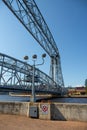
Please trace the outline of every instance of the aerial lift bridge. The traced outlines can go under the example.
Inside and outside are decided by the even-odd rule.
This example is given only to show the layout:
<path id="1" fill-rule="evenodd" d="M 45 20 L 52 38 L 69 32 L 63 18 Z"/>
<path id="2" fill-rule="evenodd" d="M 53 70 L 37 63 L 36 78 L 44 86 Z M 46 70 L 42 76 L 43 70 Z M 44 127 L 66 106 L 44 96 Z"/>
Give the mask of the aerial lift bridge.
<path id="1" fill-rule="evenodd" d="M 46 52 L 50 57 L 51 60 L 50 65 L 50 75 L 53 80 L 57 83 L 58 87 L 61 86 L 59 87 L 64 87 L 63 74 L 62 76 L 61 64 L 59 51 L 52 35 L 42 15 L 39 9 L 34 0 L 2 0 L 5 4 L 11 11 L 22 24 L 26 29 L 34 38 Z"/>

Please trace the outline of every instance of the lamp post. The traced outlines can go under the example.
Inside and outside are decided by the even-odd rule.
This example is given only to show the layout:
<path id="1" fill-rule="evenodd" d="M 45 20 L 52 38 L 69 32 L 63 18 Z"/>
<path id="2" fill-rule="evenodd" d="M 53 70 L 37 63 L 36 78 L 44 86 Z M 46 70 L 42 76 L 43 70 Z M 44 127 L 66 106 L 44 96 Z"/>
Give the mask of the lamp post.
<path id="1" fill-rule="evenodd" d="M 37 101 L 36 100 L 35 93 L 35 66 L 43 65 L 44 63 L 44 59 L 46 56 L 46 54 L 42 54 L 42 60 L 43 60 L 41 64 L 35 64 L 35 62 L 37 59 L 37 55 L 35 53 L 32 57 L 33 61 L 33 69 L 32 82 L 32 93 L 30 101 L 33 102 Z"/>
<path id="2" fill-rule="evenodd" d="M 35 82 L 34 84 L 35 80 L 35 77 L 34 79 L 35 73 L 35 62 L 37 58 L 37 55 L 33 55 L 32 57 L 33 61 L 33 69 L 32 82 L 32 93 L 30 101 L 33 102 L 37 101 L 36 100 L 35 97 Z"/>

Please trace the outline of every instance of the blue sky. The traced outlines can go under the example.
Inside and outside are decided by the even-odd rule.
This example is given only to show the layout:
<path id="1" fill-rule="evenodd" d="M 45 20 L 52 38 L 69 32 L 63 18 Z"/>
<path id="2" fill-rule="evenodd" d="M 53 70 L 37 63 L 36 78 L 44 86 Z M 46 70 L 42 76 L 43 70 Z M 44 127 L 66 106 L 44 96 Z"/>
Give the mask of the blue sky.
<path id="1" fill-rule="evenodd" d="M 72 85 L 70 86 L 84 85 L 85 80 L 87 77 L 87 0 L 35 0 L 45 20 L 48 25 L 51 32 L 52 33 L 59 50 L 61 58 L 61 63 L 63 76 L 64 78 L 65 86 Z M 41 56 L 44 51 L 40 46 L 26 30 L 15 17 L 4 4 L 1 0 L 0 3 L 0 52 L 9 55 L 18 59 L 22 60 L 25 55 L 29 55 L 29 63 L 33 65 L 32 59 L 32 55 L 37 53 L 38 57 L 37 63 L 41 63 Z M 39 67 L 40 69 L 48 74 L 49 74 L 50 66 L 50 59 L 48 55 L 45 60 L 45 64 L 44 65 Z"/>

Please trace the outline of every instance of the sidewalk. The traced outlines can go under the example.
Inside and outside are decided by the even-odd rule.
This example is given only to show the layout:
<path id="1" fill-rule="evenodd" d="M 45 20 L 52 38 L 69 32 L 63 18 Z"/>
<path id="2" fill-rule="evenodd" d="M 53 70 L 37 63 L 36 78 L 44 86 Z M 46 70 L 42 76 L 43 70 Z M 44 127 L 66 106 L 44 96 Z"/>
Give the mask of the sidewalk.
<path id="1" fill-rule="evenodd" d="M 83 122 L 69 121 L 52 121 L 48 120 L 32 119 L 27 117 L 14 115 L 10 115 L 0 114 L 0 130 L 87 130 L 87 122 Z"/>

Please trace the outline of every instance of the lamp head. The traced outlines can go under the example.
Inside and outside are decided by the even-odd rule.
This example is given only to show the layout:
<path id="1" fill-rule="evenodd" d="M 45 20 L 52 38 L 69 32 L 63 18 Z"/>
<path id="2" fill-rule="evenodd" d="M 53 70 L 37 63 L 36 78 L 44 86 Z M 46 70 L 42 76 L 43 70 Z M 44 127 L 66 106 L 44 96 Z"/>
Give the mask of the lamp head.
<path id="1" fill-rule="evenodd" d="M 28 56 L 24 56 L 24 60 L 28 60 L 30 58 Z"/>
<path id="2" fill-rule="evenodd" d="M 42 58 L 45 58 L 46 56 L 45 52 L 43 55 L 42 53 Z"/>
<path id="3" fill-rule="evenodd" d="M 33 59 L 37 59 L 37 55 L 35 53 L 32 57 Z"/>

